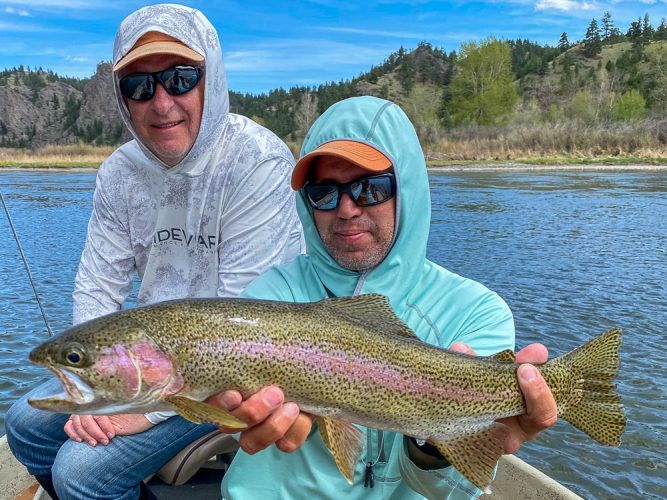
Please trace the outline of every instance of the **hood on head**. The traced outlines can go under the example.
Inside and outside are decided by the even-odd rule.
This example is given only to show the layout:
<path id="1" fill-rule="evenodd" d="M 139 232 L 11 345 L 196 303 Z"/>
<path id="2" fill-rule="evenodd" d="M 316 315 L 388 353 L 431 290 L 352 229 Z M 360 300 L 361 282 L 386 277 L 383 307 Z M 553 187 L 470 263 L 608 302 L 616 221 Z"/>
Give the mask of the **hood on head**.
<path id="1" fill-rule="evenodd" d="M 180 41 L 187 47 L 196 53 L 204 56 L 204 69 L 205 89 L 203 113 L 199 133 L 193 147 L 184 159 L 169 171 L 196 175 L 205 165 L 213 150 L 212 143 L 220 136 L 228 118 L 229 106 L 228 89 L 219 39 L 215 29 L 204 15 L 198 10 L 176 4 L 159 4 L 142 8 L 129 15 L 121 24 L 116 34 L 113 52 L 113 62 L 114 68 L 134 46 L 140 38 L 150 32 L 163 33 Z M 149 161 L 162 168 L 166 168 L 165 164 L 160 160 L 141 142 L 132 125 L 128 111 L 118 87 L 119 76 L 114 72 L 114 90 L 118 106 L 123 120 Z"/>
<path id="2" fill-rule="evenodd" d="M 390 160 L 393 166 L 397 183 L 397 211 L 393 245 L 384 260 L 376 267 L 366 273 L 347 270 L 336 263 L 323 246 L 313 219 L 313 211 L 306 199 L 302 188 L 297 197 L 297 207 L 304 230 L 308 251 L 314 268 L 324 285 L 337 296 L 352 295 L 356 293 L 381 293 L 388 296 L 393 304 L 402 301 L 418 280 L 424 266 L 430 224 L 431 204 L 428 177 L 423 154 L 415 129 L 400 107 L 389 101 L 374 97 L 365 96 L 346 99 L 331 106 L 314 123 L 304 141 L 300 155 L 302 159 L 323 145 L 335 141 L 354 141 L 373 147 Z M 357 289 L 361 277 L 363 286 Z"/>

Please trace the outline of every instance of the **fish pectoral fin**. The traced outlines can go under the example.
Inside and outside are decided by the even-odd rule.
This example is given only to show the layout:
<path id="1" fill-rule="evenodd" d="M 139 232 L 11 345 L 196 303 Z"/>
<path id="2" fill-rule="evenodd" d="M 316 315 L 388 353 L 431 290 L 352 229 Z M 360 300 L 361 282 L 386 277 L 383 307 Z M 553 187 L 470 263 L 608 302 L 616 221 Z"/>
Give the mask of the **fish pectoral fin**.
<path id="1" fill-rule="evenodd" d="M 185 397 L 181 396 L 171 396 L 164 398 L 164 401 L 174 407 L 175 411 L 184 418 L 195 423 L 208 423 L 233 429 L 240 430 L 247 428 L 247 424 L 238 419 L 229 412 L 227 410 Z"/>
<path id="2" fill-rule="evenodd" d="M 487 357 L 487 359 L 492 360 L 497 362 L 508 363 L 515 363 L 515 355 L 513 351 L 509 349 L 507 349 Z"/>
<path id="3" fill-rule="evenodd" d="M 349 484 L 353 483 L 355 467 L 363 448 L 363 435 L 362 431 L 352 424 L 338 420 L 320 417 L 316 417 L 316 421 L 323 441 L 332 453 L 337 466 Z"/>
<path id="4" fill-rule="evenodd" d="M 494 470 L 499 459 L 504 453 L 504 443 L 511 431 L 509 427 L 503 424 L 495 422 L 470 433 L 466 433 L 444 441 L 428 440 L 467 480 L 489 495 Z"/>

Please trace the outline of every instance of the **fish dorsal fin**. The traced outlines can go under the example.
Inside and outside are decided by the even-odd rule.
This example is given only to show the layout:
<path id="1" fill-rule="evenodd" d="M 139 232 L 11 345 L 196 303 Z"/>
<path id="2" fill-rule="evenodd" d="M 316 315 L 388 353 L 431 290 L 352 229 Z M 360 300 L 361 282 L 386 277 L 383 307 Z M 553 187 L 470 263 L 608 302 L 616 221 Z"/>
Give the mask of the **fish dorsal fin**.
<path id="1" fill-rule="evenodd" d="M 316 421 L 323 441 L 327 447 L 332 453 L 337 466 L 350 485 L 353 483 L 355 467 L 363 449 L 363 433 L 355 425 L 342 421 L 329 418 L 317 417 Z"/>
<path id="2" fill-rule="evenodd" d="M 494 470 L 499 459 L 504 453 L 504 443 L 511 431 L 509 427 L 500 423 L 494 422 L 489 425 L 481 427 L 471 433 L 463 433 L 440 442 L 430 438 L 428 442 L 436 447 L 441 454 L 469 481 L 484 492 L 489 494 Z"/>
<path id="3" fill-rule="evenodd" d="M 387 297 L 380 294 L 366 294 L 353 297 L 342 297 L 326 298 L 319 302 L 320 305 L 330 310 L 335 314 L 346 318 L 373 330 L 386 334 L 391 334 L 408 338 L 419 339 L 416 335 L 395 313 L 391 306 Z"/>
<path id="4" fill-rule="evenodd" d="M 498 362 L 505 363 L 515 363 L 515 355 L 513 351 L 509 349 L 506 349 L 490 356 L 489 355 L 487 359 Z"/>
<path id="5" fill-rule="evenodd" d="M 228 411 L 205 403 L 181 396 L 169 396 L 164 399 L 165 402 L 174 407 L 175 411 L 184 418 L 190 421 L 198 424 L 206 422 L 220 426 L 238 430 L 247 429 L 247 424 L 239 420 Z"/>

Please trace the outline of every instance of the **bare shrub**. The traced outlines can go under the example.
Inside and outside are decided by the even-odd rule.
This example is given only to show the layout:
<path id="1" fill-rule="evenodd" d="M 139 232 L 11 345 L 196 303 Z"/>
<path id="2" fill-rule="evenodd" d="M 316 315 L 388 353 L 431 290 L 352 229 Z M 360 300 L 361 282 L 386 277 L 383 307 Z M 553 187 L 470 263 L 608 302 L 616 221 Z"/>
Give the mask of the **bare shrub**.
<path id="1" fill-rule="evenodd" d="M 556 122 L 532 122 L 507 125 L 502 127 L 491 127 L 467 126 L 448 131 L 430 150 L 431 160 L 447 161 L 468 160 L 484 161 L 493 160 L 515 160 L 523 158 L 571 156 L 587 158 L 627 155 L 650 158 L 667 156 L 667 119 L 649 119 L 640 121 L 622 122 L 606 121 L 594 124 L 585 124 L 582 120 L 566 118 Z"/>

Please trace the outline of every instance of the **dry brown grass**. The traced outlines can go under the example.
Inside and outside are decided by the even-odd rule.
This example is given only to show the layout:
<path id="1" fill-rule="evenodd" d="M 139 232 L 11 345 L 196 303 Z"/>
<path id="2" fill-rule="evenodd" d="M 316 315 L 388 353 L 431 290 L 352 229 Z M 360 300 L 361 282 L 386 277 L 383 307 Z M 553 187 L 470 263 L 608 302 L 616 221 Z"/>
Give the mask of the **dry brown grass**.
<path id="1" fill-rule="evenodd" d="M 612 123 L 590 125 L 574 120 L 565 120 L 557 123 L 538 123 L 516 124 L 492 128 L 472 127 L 455 129 L 447 132 L 435 143 L 425 147 L 430 162 L 466 161 L 516 161 L 529 158 L 567 158 L 587 160 L 598 158 L 643 158 L 655 160 L 667 158 L 667 120 L 647 120 L 636 122 Z"/>
<path id="2" fill-rule="evenodd" d="M 72 144 L 70 145 L 52 145 L 32 150 L 28 149 L 0 148 L 0 166 L 33 167 L 55 167 L 84 166 L 97 167 L 114 151 L 115 147 L 109 146 L 93 146 L 82 144 Z"/>

